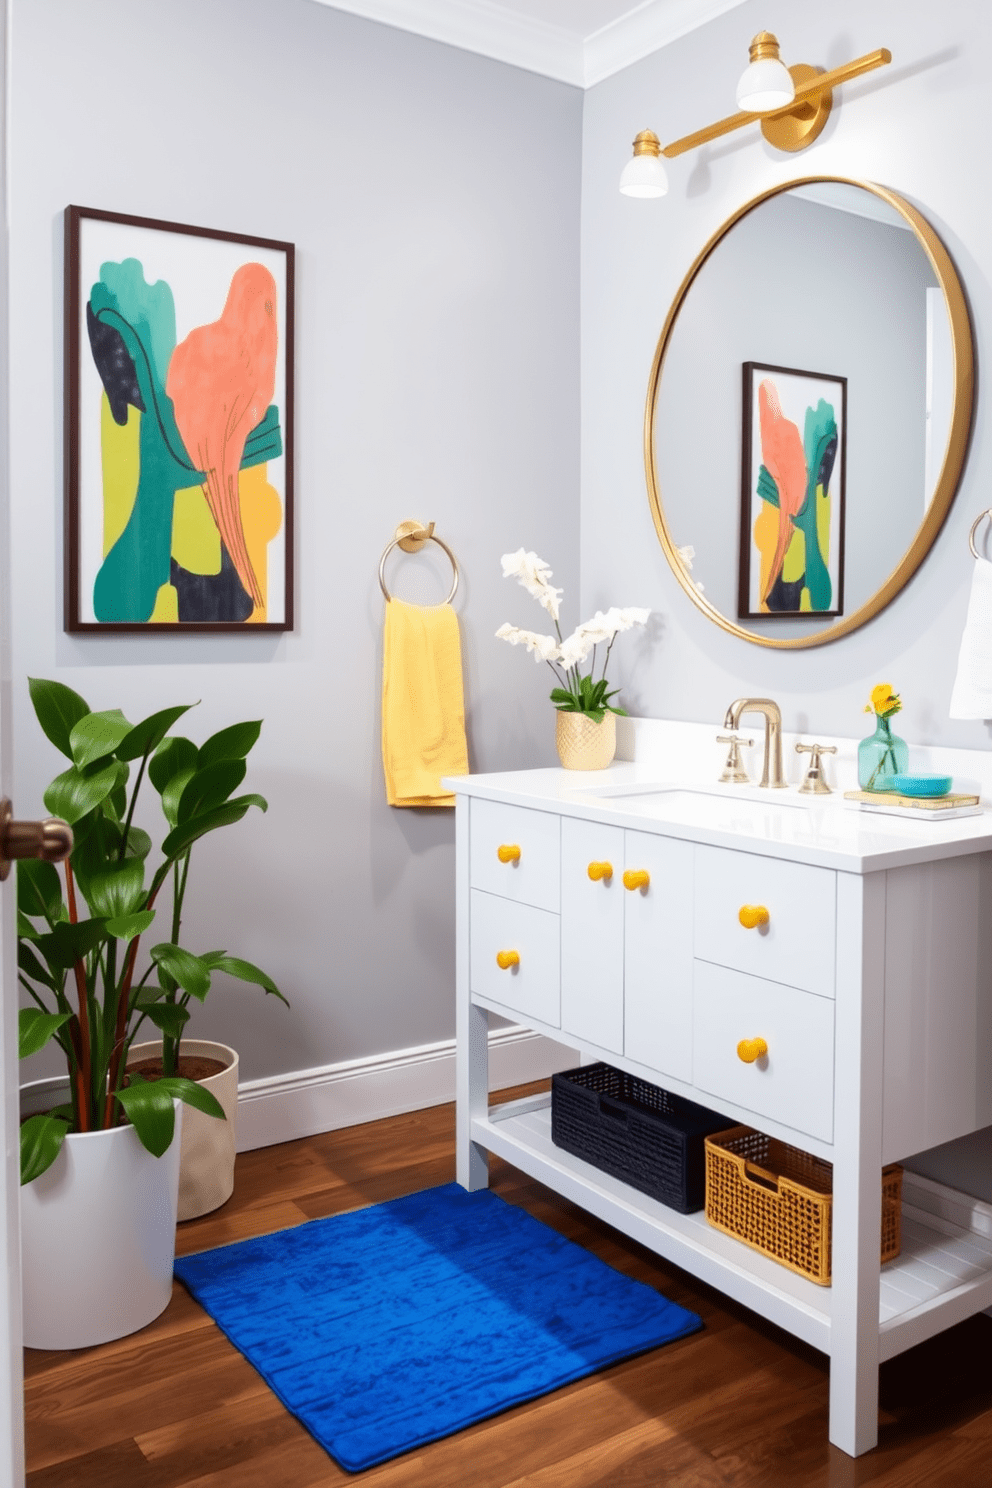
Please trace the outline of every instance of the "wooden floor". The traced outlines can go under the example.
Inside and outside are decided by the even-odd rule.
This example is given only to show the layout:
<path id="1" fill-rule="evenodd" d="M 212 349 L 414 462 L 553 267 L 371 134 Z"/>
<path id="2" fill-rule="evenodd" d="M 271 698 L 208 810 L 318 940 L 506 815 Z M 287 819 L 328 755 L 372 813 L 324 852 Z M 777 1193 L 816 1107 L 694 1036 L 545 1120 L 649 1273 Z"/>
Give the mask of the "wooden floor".
<path id="1" fill-rule="evenodd" d="M 360 1475 L 341 1470 L 288 1413 L 177 1282 L 169 1309 L 143 1333 L 91 1350 L 63 1353 L 25 1351 L 28 1488 L 319 1488 L 355 1481 L 381 1488 L 818 1488 L 986 1488 L 992 1481 L 992 1319 L 976 1317 L 882 1367 L 880 1446 L 856 1463 L 826 1444 L 828 1373 L 824 1357 L 700 1284 L 501 1163 L 493 1162 L 493 1186 L 501 1195 L 704 1318 L 705 1330 Z M 177 1251 L 187 1253 L 391 1198 L 454 1179 L 453 1107 L 446 1106 L 240 1156 L 234 1197 L 214 1215 L 180 1226 Z"/>

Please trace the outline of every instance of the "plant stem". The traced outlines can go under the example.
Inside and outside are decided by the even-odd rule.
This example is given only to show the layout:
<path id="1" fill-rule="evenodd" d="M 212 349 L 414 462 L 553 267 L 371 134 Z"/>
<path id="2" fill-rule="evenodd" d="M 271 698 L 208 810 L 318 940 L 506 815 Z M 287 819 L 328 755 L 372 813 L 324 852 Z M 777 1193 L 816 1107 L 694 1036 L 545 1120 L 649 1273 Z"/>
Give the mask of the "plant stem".
<path id="1" fill-rule="evenodd" d="M 118 857 L 118 861 L 123 861 L 126 854 L 127 842 L 139 791 L 148 758 L 147 751 L 142 758 L 124 825 Z"/>
<path id="2" fill-rule="evenodd" d="M 140 934 L 133 937 L 129 944 L 128 954 L 118 1002 L 114 1045 L 111 1057 L 105 1106 L 105 1126 L 110 1128 L 114 1100 L 123 1072 L 125 1039 L 127 1028 L 130 990 L 140 938 Z M 150 909 L 158 891 L 156 887 L 146 902 L 145 908 Z"/>
<path id="3" fill-rule="evenodd" d="M 92 1075 L 89 1017 L 85 966 L 81 958 L 76 957 L 74 969 L 79 1005 L 78 1019 L 79 1027 L 79 1041 L 78 1058 L 74 1074 L 76 1086 L 77 1112 L 77 1125 L 80 1132 L 86 1132 L 92 1129 L 90 1117 L 90 1090 Z M 77 924 L 78 920 L 74 879 L 69 858 L 64 861 L 67 890 L 67 901 L 70 923 Z"/>

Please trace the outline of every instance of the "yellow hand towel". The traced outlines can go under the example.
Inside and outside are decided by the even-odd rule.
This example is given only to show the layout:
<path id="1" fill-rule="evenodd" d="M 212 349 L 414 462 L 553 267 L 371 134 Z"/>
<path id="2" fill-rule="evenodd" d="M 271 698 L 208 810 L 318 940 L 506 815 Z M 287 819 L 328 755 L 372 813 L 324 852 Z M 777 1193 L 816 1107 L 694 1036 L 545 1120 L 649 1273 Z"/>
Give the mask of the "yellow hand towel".
<path id="1" fill-rule="evenodd" d="M 395 806 L 454 806 L 455 797 L 440 787 L 441 776 L 469 774 L 465 724 L 459 628 L 452 606 L 417 607 L 392 598 L 386 604 L 383 665 L 382 715 L 382 749 L 388 804 Z"/>

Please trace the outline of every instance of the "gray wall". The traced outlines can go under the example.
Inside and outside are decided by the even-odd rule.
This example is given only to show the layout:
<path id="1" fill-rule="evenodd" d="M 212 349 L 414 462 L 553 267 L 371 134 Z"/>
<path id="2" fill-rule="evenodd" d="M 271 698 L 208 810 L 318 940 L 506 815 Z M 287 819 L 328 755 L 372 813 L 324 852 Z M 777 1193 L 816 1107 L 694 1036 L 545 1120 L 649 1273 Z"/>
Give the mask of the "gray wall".
<path id="1" fill-rule="evenodd" d="M 737 617 L 741 487 L 742 363 L 750 361 L 847 378 L 844 609 L 849 614 L 873 594 L 909 547 L 924 514 L 926 399 L 926 288 L 937 283 L 925 253 L 910 230 L 788 195 L 773 197 L 738 222 L 701 269 L 684 302 L 670 340 L 659 397 L 655 439 L 658 478 L 674 543 L 695 547 L 693 578 L 704 583 L 707 598 L 726 616 Z M 746 625 L 776 638 L 821 629 L 825 622 L 777 620 Z M 840 498 L 840 462 L 831 477 L 835 502 Z"/>
<path id="2" fill-rule="evenodd" d="M 12 79 L 12 666 L 15 700 L 16 804 L 23 817 L 40 812 L 42 788 L 62 766 L 38 730 L 26 695 L 26 676 L 59 677 L 97 708 L 119 706 L 135 720 L 167 703 L 201 700 L 186 730 L 197 740 L 238 717 L 266 720 L 247 781 L 271 806 L 194 851 L 187 941 L 196 950 L 224 944 L 268 968 L 291 999 L 292 1012 L 232 983 L 213 992 L 191 1031 L 238 1044 L 246 1079 L 444 1039 L 454 1034 L 453 812 L 402 812 L 385 806 L 378 738 L 382 604 L 376 573 L 381 552 L 401 519 L 432 519 L 458 557 L 470 757 L 474 771 L 553 761 L 553 724 L 544 677 L 523 654 L 493 639 L 502 620 L 534 624 L 528 597 L 501 579 L 500 553 L 524 545 L 543 554 L 578 601 L 578 277 L 581 93 L 562 84 L 302 0 L 14 0 Z M 71 637 L 61 631 L 62 212 L 68 202 L 287 240 L 297 244 L 297 628 L 284 638 Z M 413 559 L 389 567 L 395 593 L 432 603 L 449 580 L 443 564 Z"/>

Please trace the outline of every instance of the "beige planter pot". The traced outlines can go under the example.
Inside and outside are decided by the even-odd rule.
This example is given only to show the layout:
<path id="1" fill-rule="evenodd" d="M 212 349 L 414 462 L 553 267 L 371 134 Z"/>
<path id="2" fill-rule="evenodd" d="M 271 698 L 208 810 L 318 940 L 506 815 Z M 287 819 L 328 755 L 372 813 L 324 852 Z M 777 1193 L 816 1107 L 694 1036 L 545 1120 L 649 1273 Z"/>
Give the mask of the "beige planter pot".
<path id="1" fill-rule="evenodd" d="M 606 768 L 613 760 L 616 750 L 616 715 L 608 711 L 601 722 L 596 723 L 582 713 L 556 710 L 556 745 L 561 763 L 565 769 L 594 770 Z"/>
<path id="2" fill-rule="evenodd" d="M 234 1178 L 239 1057 L 236 1051 L 220 1043 L 206 1040 L 183 1039 L 182 1052 L 225 1061 L 226 1069 L 198 1083 L 217 1098 L 225 1112 L 226 1120 L 221 1121 L 184 1104 L 179 1180 L 178 1221 L 185 1221 L 213 1211 L 226 1202 L 233 1192 Z M 160 1042 L 132 1045 L 129 1058 L 132 1062 L 155 1057 L 160 1051 Z"/>

